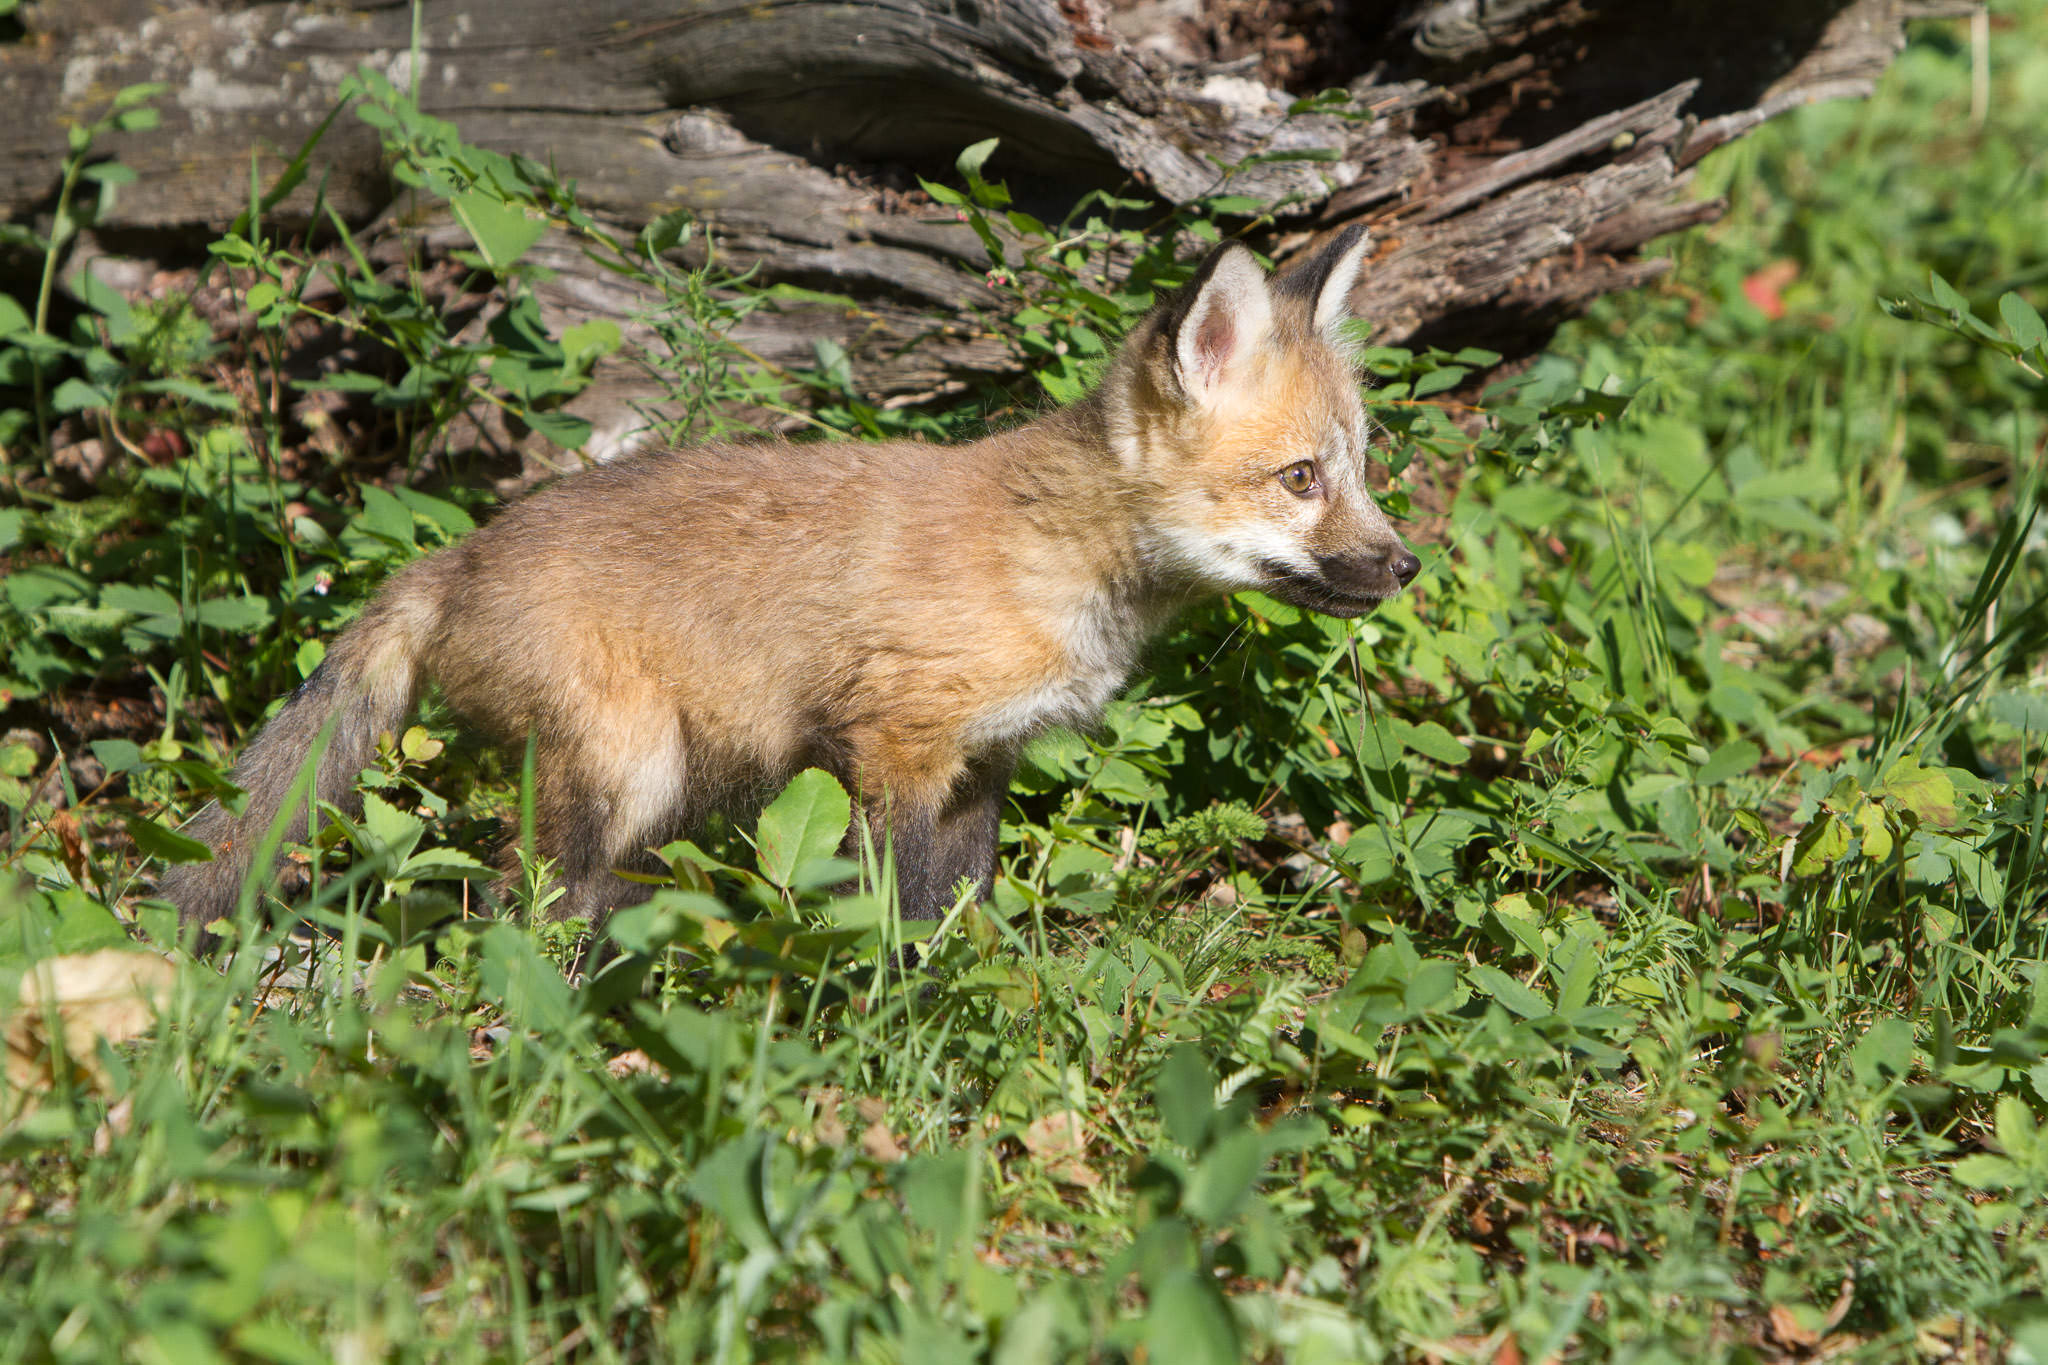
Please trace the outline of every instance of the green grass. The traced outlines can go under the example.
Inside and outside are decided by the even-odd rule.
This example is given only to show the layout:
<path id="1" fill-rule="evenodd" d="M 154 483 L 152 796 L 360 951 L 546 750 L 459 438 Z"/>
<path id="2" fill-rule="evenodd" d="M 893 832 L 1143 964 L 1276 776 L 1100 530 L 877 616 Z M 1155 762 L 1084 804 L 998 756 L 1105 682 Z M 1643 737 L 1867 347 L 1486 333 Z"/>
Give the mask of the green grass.
<path id="1" fill-rule="evenodd" d="M 1667 280 L 1601 306 L 1488 404 L 1475 438 L 1436 394 L 1486 357 L 1373 353 L 1396 463 L 1451 490 L 1416 592 L 1358 624 L 1322 620 L 1249 596 L 1193 615 L 1098 734 L 1041 743 L 1013 789 L 996 902 L 946 922 L 922 970 L 897 971 L 873 900 L 835 901 L 788 860 L 755 869 L 741 830 L 674 853 L 674 884 L 612 926 L 622 959 L 586 977 L 573 937 L 469 917 L 443 933 L 431 967 L 411 924 L 461 905 L 466 861 L 519 819 L 519 767 L 463 746 L 440 717 L 392 745 L 362 821 L 332 823 L 313 854 L 332 940 L 252 936 L 218 974 L 182 958 L 155 1027 L 115 1046 L 88 1037 L 0 1099 L 0 1360 L 656 1360 L 1757 1360 L 1802 1357 L 2048 1361 L 2048 768 L 2048 557 L 2035 512 L 2048 404 L 2031 355 L 1886 312 L 1939 274 L 1985 319 L 2006 292 L 2048 302 L 2048 18 L 2026 16 L 1993 33 L 1991 104 L 1975 124 L 1961 29 L 1929 25 L 1870 104 L 1805 109 L 1705 163 L 1702 188 L 1733 200 L 1727 221 L 1675 241 Z M 0 673 L 25 717 L 93 687 L 174 693 L 161 736 L 92 745 L 110 779 L 52 808 L 32 745 L 0 743 L 11 881 L 0 892 L 0 1001 L 36 962 L 169 935 L 136 850 L 184 856 L 167 827 L 202 801 L 232 739 L 318 660 L 318 641 L 394 566 L 462 533 L 461 483 L 397 494 L 341 471 L 282 478 L 277 414 L 233 421 L 153 343 L 106 332 L 49 379 L 100 385 L 191 453 L 76 498 L 36 476 L 30 412 L 12 427 L 15 503 L 0 514 Z M 417 455 L 482 381 L 416 296 L 365 289 L 351 301 L 404 343 Z M 1068 256 L 1022 262 L 1025 349 L 1068 357 L 1116 307 Z M 717 348 L 732 307 L 699 279 L 698 307 L 673 341 L 700 424 L 738 399 L 796 403 Z M 576 385 L 579 345 L 506 332 L 493 397 L 542 414 Z M 860 433 L 911 420 L 954 431 L 972 417 L 877 414 L 821 354 L 822 418 Z M 843 814 L 814 786 L 771 810 L 786 846 L 836 847 Z M 237 257 L 261 283 L 277 249 L 250 230 Z M 970 166 L 962 204 L 1001 211 Z M 443 176 L 466 154 L 437 143 L 422 163 Z"/>

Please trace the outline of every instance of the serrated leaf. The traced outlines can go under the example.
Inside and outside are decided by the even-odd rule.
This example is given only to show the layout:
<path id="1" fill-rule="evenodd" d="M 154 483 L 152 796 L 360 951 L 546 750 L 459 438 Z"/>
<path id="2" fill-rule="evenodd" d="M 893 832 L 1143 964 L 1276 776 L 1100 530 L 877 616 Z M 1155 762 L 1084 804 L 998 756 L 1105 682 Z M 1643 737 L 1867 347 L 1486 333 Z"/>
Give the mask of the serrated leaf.
<path id="1" fill-rule="evenodd" d="M 759 817 L 756 836 L 760 873 L 777 886 L 790 887 L 798 871 L 810 862 L 832 856 L 838 850 L 851 822 L 851 802 L 845 790 L 832 775 L 814 767 L 797 775 Z"/>
<path id="2" fill-rule="evenodd" d="M 362 825 L 369 846 L 365 851 L 381 853 L 389 857 L 394 865 L 404 862 L 412 853 L 425 829 L 425 821 L 400 809 L 375 793 L 365 793 Z"/>

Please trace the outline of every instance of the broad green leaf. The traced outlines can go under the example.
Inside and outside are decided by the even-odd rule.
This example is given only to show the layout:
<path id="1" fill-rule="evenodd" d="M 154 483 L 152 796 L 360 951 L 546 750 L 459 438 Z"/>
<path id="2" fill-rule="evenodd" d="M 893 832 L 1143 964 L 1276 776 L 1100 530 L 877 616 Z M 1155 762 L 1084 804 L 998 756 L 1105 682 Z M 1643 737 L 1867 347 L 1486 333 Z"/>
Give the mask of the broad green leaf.
<path id="1" fill-rule="evenodd" d="M 727 1142 L 698 1165 L 688 1184 L 689 1193 L 719 1217 L 744 1246 L 758 1253 L 776 1250 L 762 1191 L 764 1168 L 763 1154 L 770 1136 L 756 1128 Z"/>
<path id="2" fill-rule="evenodd" d="M 109 584 L 100 592 L 100 606 L 139 616 L 154 616 L 176 620 L 181 614 L 178 599 L 163 588 L 147 585 L 116 582 Z"/>
<path id="3" fill-rule="evenodd" d="M 2048 327 L 2033 307 L 2017 293 L 2007 292 L 1999 300 L 2000 314 L 2021 347 L 2032 347 L 2041 345 L 2048 340 Z"/>
<path id="4" fill-rule="evenodd" d="M 1295 624 L 1303 618 L 1304 613 L 1298 608 L 1285 604 L 1256 591 L 1247 591 L 1236 594 L 1237 599 L 1256 616 L 1282 626 Z"/>
<path id="5" fill-rule="evenodd" d="M 139 815 L 129 817 L 125 824 L 128 833 L 142 853 L 169 863 L 177 864 L 212 861 L 213 853 L 204 843 L 172 830 L 153 820 Z"/>
<path id="6" fill-rule="evenodd" d="M 956 168 L 963 178 L 973 179 L 979 177 L 982 168 L 1000 143 L 1000 138 L 990 138 L 971 145 L 964 149 L 956 159 Z"/>
<path id="7" fill-rule="evenodd" d="M 1957 1161 L 1951 1169 L 1953 1176 L 1957 1182 L 1969 1188 L 1983 1190 L 2012 1189 L 2023 1182 L 2023 1172 L 2016 1163 L 2003 1157 L 1989 1154 L 1976 1154 Z"/>
<path id="8" fill-rule="evenodd" d="M 247 635 L 259 632 L 269 625 L 274 616 L 269 602 L 260 596 L 212 598 L 197 604 L 192 617 L 197 623 L 232 634 Z"/>
<path id="9" fill-rule="evenodd" d="M 1874 803 L 1866 802 L 1859 803 L 1853 812 L 1852 819 L 1861 840 L 1863 856 L 1873 862 L 1882 863 L 1889 859 L 1895 847 L 1895 841 L 1882 809 Z"/>
<path id="10" fill-rule="evenodd" d="M 1179 1365 L 1237 1365 L 1243 1358 L 1235 1320 L 1213 1279 L 1191 1271 L 1176 1271 L 1153 1288 L 1146 1320 L 1147 1359 Z"/>
<path id="11" fill-rule="evenodd" d="M 1464 763 L 1470 757 L 1467 748 L 1443 726 L 1433 721 L 1417 725 L 1396 719 L 1393 723 L 1394 733 L 1405 748 L 1447 764 L 1455 765 Z"/>
<path id="12" fill-rule="evenodd" d="M 408 547 L 414 544 L 412 512 L 399 499 L 387 490 L 372 485 L 362 488 L 363 510 L 360 520 L 363 527 L 380 538 Z"/>
<path id="13" fill-rule="evenodd" d="M 1885 1017 L 1875 1021 L 1850 1051 L 1850 1067 L 1858 1082 L 1874 1089 L 1890 1081 L 1904 1080 L 1909 1073 L 1913 1059 L 1915 1036 L 1911 1021 L 1896 1017 Z"/>
<path id="14" fill-rule="evenodd" d="M 571 326 L 562 333 L 561 343 L 565 364 L 573 367 L 617 351 L 622 343 L 622 337 L 618 325 L 609 319 L 596 318 Z"/>
<path id="15" fill-rule="evenodd" d="M 1837 817 L 1829 812 L 1823 811 L 1816 816 L 1797 837 L 1791 869 L 1796 875 L 1811 876 L 1825 870 L 1846 854 L 1849 844 L 1849 834 Z"/>
<path id="16" fill-rule="evenodd" d="M 1970 311 L 1967 301 L 1940 274 L 1930 271 L 1929 276 L 1930 294 L 1934 303 L 1939 307 L 1959 314 L 1968 315 Z"/>
<path id="17" fill-rule="evenodd" d="M 1761 760 L 1762 754 L 1759 746 L 1747 740 L 1735 740 L 1715 750 L 1696 772 L 1695 779 L 1700 786 L 1716 786 L 1734 777 L 1751 772 Z"/>
<path id="18" fill-rule="evenodd" d="M 453 539 L 476 529 L 475 522 L 468 512 L 458 505 L 408 487 L 401 486 L 395 490 L 396 497 L 417 516 Z"/>
<path id="19" fill-rule="evenodd" d="M 1913 757 L 1899 759 L 1888 769 L 1875 794 L 1928 824 L 1944 827 L 1955 824 L 1954 806 L 1956 793 L 1953 781 L 1941 770 L 1924 767 Z"/>
<path id="20" fill-rule="evenodd" d="M 1186 1184 L 1182 1207 L 1191 1217 L 1211 1225 L 1224 1224 L 1255 1191 L 1266 1162 L 1265 1135 L 1256 1128 L 1240 1128 L 1213 1145 L 1200 1158 Z"/>
<path id="21" fill-rule="evenodd" d="M 1554 526 L 1578 505 L 1573 496 L 1562 490 L 1541 482 L 1531 480 L 1510 485 L 1493 498 L 1493 509 L 1513 523 L 1528 530 L 1543 530 Z"/>
<path id="22" fill-rule="evenodd" d="M 1215 1112 L 1213 1075 L 1200 1050 L 1191 1044 L 1182 1043 L 1174 1048 L 1161 1066 L 1155 1083 L 1154 1100 L 1167 1136 L 1184 1147 L 1194 1150 L 1202 1148 Z"/>
<path id="23" fill-rule="evenodd" d="M 969 1150 L 957 1149 L 938 1155 L 920 1158 L 908 1163 L 898 1178 L 906 1210 L 914 1221 L 937 1237 L 941 1256 L 954 1247 L 970 1230 L 968 1219 L 973 1216 L 979 1197 L 977 1163 Z"/>
<path id="24" fill-rule="evenodd" d="M 781 888 L 790 886 L 798 870 L 813 861 L 830 857 L 838 850 L 850 826 L 851 800 L 836 778 L 820 769 L 809 769 L 799 774 L 760 815 L 756 837 L 759 865 L 762 875 Z"/>
<path id="25" fill-rule="evenodd" d="M 145 761 L 140 747 L 132 741 L 123 739 L 93 740 L 89 746 L 94 756 L 109 774 L 128 772 L 141 767 Z"/>
<path id="26" fill-rule="evenodd" d="M 1546 1017 L 1554 1012 L 1549 1002 L 1528 986 L 1499 969 L 1481 964 L 1467 968 L 1467 973 L 1479 993 L 1493 998 L 1516 1015 L 1530 1019 Z"/>
<path id="27" fill-rule="evenodd" d="M 564 450 L 578 450 L 590 439 L 593 428 L 587 420 L 564 412 L 527 409 L 520 412 L 521 419 L 534 430 Z"/>
<path id="28" fill-rule="evenodd" d="M 2027 690 L 2014 689 L 1993 695 L 1986 702 L 1987 709 L 1992 718 L 2000 723 L 2038 735 L 2048 733 L 2048 694 Z"/>
<path id="29" fill-rule="evenodd" d="M 1452 389 L 1464 380 L 1468 371 L 1462 367 L 1446 366 L 1427 372 L 1415 381 L 1411 396 L 1419 399 Z"/>
<path id="30" fill-rule="evenodd" d="M 110 393 L 78 378 L 65 379 L 56 389 L 49 399 L 52 410 L 61 413 L 101 410 L 111 406 L 113 399 Z"/>
<path id="31" fill-rule="evenodd" d="M 501 272 L 513 265 L 546 233 L 548 226 L 546 219 L 486 193 L 472 190 L 452 197 L 449 202 L 454 213 L 491 267 Z"/>
<path id="32" fill-rule="evenodd" d="M 2043 1176 L 2048 1176 L 2048 1143 L 2044 1143 L 2039 1125 L 2027 1105 L 2015 1095 L 2004 1095 L 1996 1102 L 1994 1131 L 1999 1144 L 2013 1161 L 2021 1166 L 2037 1168 Z"/>

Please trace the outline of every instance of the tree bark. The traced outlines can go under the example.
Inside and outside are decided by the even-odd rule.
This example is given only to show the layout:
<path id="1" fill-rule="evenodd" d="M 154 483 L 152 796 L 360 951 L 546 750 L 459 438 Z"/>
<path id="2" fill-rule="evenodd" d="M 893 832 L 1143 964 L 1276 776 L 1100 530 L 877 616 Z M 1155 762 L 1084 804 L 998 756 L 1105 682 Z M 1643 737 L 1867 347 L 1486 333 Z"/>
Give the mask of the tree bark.
<path id="1" fill-rule="evenodd" d="M 1173 205 L 1219 189 L 1283 204 L 1261 243 L 1283 260 L 1352 220 L 1371 225 L 1377 253 L 1352 302 L 1383 342 L 1529 348 L 1593 296 L 1644 282 L 1664 266 L 1633 254 L 1647 239 L 1718 216 L 1723 205 L 1684 195 L 1697 158 L 1794 104 L 1866 93 L 1902 43 L 1905 0 L 944 0 L 588 0 L 425 0 L 420 11 L 419 103 L 473 143 L 550 163 L 578 183 L 586 206 L 629 230 L 678 207 L 697 215 L 728 262 L 856 299 L 858 308 L 803 304 L 752 314 L 739 339 L 772 363 L 808 366 L 820 337 L 845 346 L 862 390 L 900 403 L 1015 373 L 1021 360 L 982 315 L 992 305 L 976 237 L 916 193 L 913 172 L 948 181 L 959 148 L 987 136 L 1003 139 L 987 173 L 1008 181 L 1025 207 L 1057 213 L 1089 189 L 1119 189 Z M 266 183 L 328 112 L 339 79 L 366 63 L 404 89 L 413 82 L 413 8 L 396 0 L 309 4 L 227 0 L 169 10 L 152 0 L 30 0 L 16 41 L 0 46 L 0 112 L 14 133 L 0 150 L 0 214 L 17 221 L 48 212 L 66 151 L 65 124 L 92 119 L 122 85 L 166 81 L 161 129 L 111 138 L 108 150 L 141 173 L 100 226 L 100 240 L 136 256 L 188 254 L 248 205 L 251 152 Z M 316 181 L 336 210 L 376 241 L 419 229 L 401 213 L 371 130 L 343 116 L 321 144 L 315 176 L 278 213 L 305 215 Z M 558 241 L 539 250 L 561 273 L 544 298 L 564 322 L 644 306 Z M 1287 112 L 1293 92 L 1340 84 L 1372 120 Z M 599 409 L 634 396 L 622 381 L 587 397 Z M 1315 147 L 1329 160 L 1262 159 Z M 429 247 L 458 243 L 457 233 L 427 231 Z"/>

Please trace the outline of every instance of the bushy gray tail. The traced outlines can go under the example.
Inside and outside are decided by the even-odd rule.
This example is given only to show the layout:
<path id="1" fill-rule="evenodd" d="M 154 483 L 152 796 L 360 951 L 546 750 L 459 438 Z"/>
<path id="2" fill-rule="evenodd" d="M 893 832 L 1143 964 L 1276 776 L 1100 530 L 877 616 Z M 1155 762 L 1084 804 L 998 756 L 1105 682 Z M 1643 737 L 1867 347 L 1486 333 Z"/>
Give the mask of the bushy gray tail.
<path id="1" fill-rule="evenodd" d="M 330 648 L 324 661 L 248 744 L 232 769 L 232 780 L 249 795 L 242 815 L 234 816 L 216 802 L 208 805 L 183 830 L 213 850 L 213 860 L 169 867 L 160 880 L 160 893 L 177 906 L 182 926 L 198 929 L 198 951 L 210 951 L 219 940 L 205 928 L 217 920 L 232 920 L 260 849 L 275 827 L 283 840 L 303 839 L 307 826 L 304 799 L 294 801 L 281 826 L 278 819 L 317 746 L 325 740 L 312 789 L 317 799 L 354 809 L 356 775 L 374 760 L 379 735 L 397 730 L 411 713 L 423 682 L 422 657 L 439 626 L 441 566 L 427 560 L 398 575 Z M 275 867 L 275 858 L 259 873 L 266 881 Z"/>

